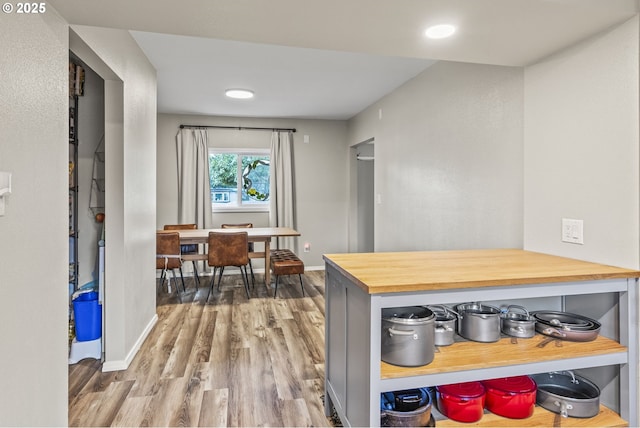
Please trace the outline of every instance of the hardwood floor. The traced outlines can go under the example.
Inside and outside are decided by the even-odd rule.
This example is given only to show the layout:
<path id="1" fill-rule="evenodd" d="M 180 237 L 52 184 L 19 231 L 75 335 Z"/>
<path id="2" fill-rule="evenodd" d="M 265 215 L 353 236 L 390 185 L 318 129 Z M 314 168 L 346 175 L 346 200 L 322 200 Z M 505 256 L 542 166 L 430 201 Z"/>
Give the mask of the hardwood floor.
<path id="1" fill-rule="evenodd" d="M 248 301 L 239 275 L 224 276 L 221 292 L 215 290 L 206 304 L 209 277 L 201 278 L 200 290 L 196 292 L 192 278 L 187 279 L 187 289 L 181 305 L 174 294 L 168 295 L 166 289 L 158 291 L 157 309 L 159 320 L 128 369 L 124 371 L 102 373 L 97 360 L 87 359 L 69 367 L 69 426 L 332 426 L 332 420 L 325 417 L 322 402 L 324 375 L 324 271 L 310 271 L 303 276 L 306 297 L 302 298 L 298 276 L 282 277 L 278 289 L 278 299 L 273 299 L 273 289 L 267 290 L 262 281 L 262 275 L 256 275 L 256 286 L 251 291 L 252 298 Z"/>

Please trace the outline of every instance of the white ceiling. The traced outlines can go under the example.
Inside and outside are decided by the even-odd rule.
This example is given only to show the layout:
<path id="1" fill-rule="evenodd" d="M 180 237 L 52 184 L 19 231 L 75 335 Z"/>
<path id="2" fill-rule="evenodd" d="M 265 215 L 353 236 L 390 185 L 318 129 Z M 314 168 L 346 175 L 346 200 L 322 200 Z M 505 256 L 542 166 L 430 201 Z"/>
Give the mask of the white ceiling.
<path id="1" fill-rule="evenodd" d="M 627 20 L 638 12 L 638 0 L 181 0 L 111 0 L 107 2 L 80 0 L 49 0 L 54 8 L 71 24 L 129 29 L 158 72 L 158 108 L 160 112 L 237 116 L 348 119 L 439 59 L 513 66 L 527 65 L 576 42 Z M 426 26 L 449 21 L 459 28 L 453 38 L 442 40 L 427 40 L 422 35 Z M 255 91 L 256 98 L 242 103 L 225 99 L 223 92 L 227 87 L 245 87 Z"/>

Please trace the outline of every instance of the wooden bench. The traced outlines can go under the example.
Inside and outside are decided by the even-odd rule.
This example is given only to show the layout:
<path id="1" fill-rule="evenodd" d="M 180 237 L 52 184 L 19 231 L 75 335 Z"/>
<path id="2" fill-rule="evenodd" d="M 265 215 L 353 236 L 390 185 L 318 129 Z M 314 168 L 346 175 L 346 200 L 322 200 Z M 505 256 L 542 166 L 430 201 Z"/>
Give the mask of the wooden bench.
<path id="1" fill-rule="evenodd" d="M 304 295 L 304 289 L 301 275 L 304 273 L 304 264 L 293 252 L 288 249 L 276 249 L 270 251 L 270 267 L 272 272 L 275 276 L 275 288 L 274 297 L 276 299 L 279 276 L 284 275 L 289 275 L 298 274 L 300 281 L 303 297 Z"/>

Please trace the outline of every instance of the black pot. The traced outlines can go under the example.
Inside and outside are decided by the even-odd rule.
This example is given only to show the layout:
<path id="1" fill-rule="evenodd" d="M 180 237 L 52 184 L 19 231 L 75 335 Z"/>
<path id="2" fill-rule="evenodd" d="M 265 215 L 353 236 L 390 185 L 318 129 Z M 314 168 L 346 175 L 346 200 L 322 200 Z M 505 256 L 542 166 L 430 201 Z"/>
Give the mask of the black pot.
<path id="1" fill-rule="evenodd" d="M 382 309 L 381 354 L 381 359 L 389 364 L 412 367 L 425 365 L 433 362 L 435 349 L 435 316 L 432 311 L 424 307 L 416 306 L 414 307 L 386 308 Z"/>
<path id="2" fill-rule="evenodd" d="M 425 388 L 414 389 L 392 392 L 381 394 L 381 426 L 406 427 L 416 427 L 433 426 L 431 424 L 433 419 L 431 415 L 432 403 L 432 399 Z"/>
<path id="3" fill-rule="evenodd" d="M 600 390 L 597 385 L 587 379 L 577 375 L 570 371 L 563 372 L 555 372 L 531 375 L 537 385 L 537 392 L 536 401 L 538 405 L 552 412 L 559 414 L 564 417 L 588 418 L 596 416 L 599 412 L 600 406 L 599 400 L 600 394 Z"/>

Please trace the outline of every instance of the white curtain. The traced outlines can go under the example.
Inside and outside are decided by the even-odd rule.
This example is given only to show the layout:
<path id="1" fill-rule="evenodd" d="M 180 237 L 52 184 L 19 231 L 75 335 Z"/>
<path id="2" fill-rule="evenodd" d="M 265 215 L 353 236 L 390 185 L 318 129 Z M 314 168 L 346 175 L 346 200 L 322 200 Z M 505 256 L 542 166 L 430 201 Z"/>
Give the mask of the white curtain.
<path id="1" fill-rule="evenodd" d="M 295 191 L 292 140 L 292 133 L 274 131 L 271 137 L 270 168 L 270 227 L 287 227 L 296 228 L 295 207 Z M 290 249 L 297 254 L 297 239 L 292 237 L 278 238 L 277 247 Z"/>
<path id="2" fill-rule="evenodd" d="M 208 157 L 208 135 L 205 129 L 181 129 L 176 137 L 178 180 L 178 224 L 195 223 L 200 228 L 212 228 L 212 212 Z"/>

